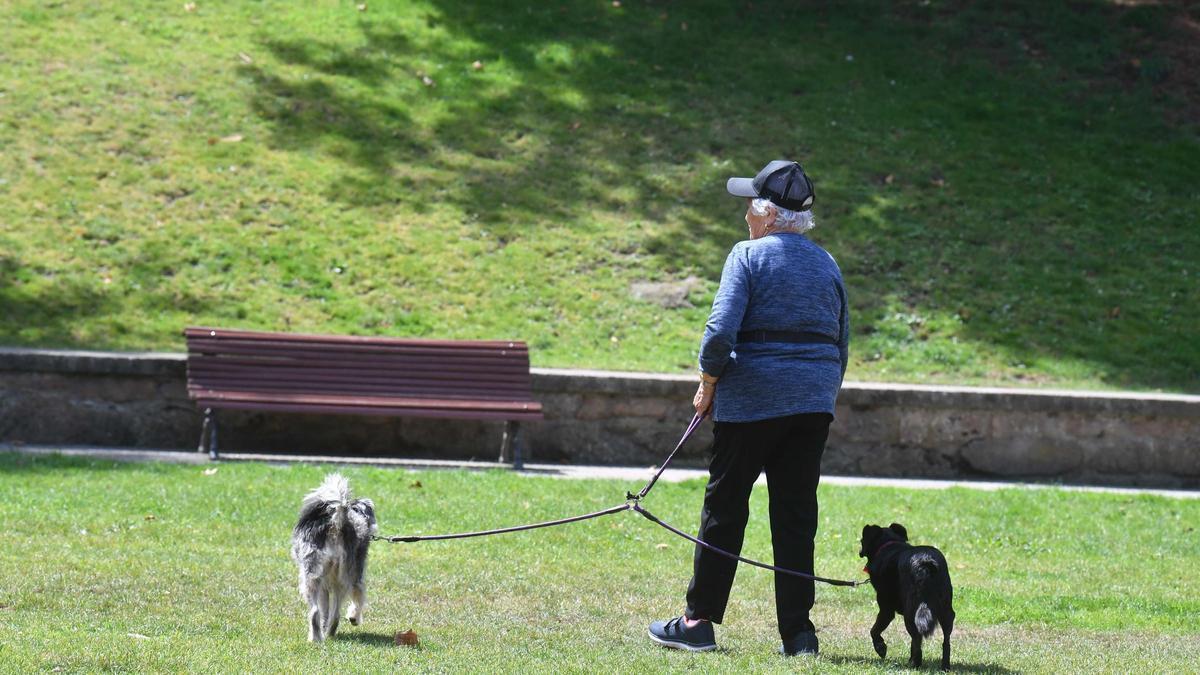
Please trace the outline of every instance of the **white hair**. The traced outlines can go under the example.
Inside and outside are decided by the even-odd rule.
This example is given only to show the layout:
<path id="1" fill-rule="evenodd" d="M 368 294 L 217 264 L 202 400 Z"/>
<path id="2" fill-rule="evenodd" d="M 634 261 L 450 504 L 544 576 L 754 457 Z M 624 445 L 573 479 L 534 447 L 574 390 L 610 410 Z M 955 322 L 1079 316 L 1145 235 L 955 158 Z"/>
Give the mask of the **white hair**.
<path id="1" fill-rule="evenodd" d="M 766 216 L 770 209 L 775 209 L 776 215 L 773 227 L 778 230 L 800 233 L 806 232 L 817 225 L 811 211 L 795 211 L 781 207 L 767 199 L 757 198 L 752 200 L 750 207 L 752 213 L 758 216 Z"/>

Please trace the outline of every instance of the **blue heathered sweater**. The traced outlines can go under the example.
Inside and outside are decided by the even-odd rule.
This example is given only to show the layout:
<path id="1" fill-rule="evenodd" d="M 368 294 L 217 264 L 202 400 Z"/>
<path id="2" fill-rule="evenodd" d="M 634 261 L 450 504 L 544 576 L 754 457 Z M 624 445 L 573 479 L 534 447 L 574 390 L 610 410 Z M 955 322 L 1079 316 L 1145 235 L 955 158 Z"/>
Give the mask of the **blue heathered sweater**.
<path id="1" fill-rule="evenodd" d="M 727 258 L 700 349 L 699 360 L 701 371 L 719 377 L 713 405 L 713 420 L 727 422 L 747 422 L 801 413 L 824 412 L 832 414 L 847 364 L 849 337 L 849 314 L 842 277 L 836 262 L 826 251 L 800 233 L 775 233 L 756 240 L 742 241 L 735 245 Z M 825 335 L 838 343 L 737 343 L 737 332 L 747 330 L 800 331 Z"/>

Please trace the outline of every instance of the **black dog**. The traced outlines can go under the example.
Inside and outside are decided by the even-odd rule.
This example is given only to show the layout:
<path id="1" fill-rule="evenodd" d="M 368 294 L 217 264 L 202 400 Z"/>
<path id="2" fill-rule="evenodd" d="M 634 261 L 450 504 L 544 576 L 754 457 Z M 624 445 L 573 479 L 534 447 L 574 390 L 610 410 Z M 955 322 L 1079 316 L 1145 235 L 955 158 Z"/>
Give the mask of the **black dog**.
<path id="1" fill-rule="evenodd" d="M 939 623 L 943 632 L 942 669 L 948 669 L 950 661 L 950 641 L 955 614 L 952 607 L 952 585 L 946 561 L 939 549 L 928 546 L 913 546 L 907 543 L 908 535 L 903 525 L 894 523 L 885 529 L 875 525 L 866 525 L 862 532 L 860 556 L 868 559 L 866 569 L 876 593 L 879 613 L 870 633 L 875 651 L 885 659 L 887 650 L 882 634 L 898 612 L 903 615 L 906 629 L 912 638 L 910 664 L 918 668 L 922 663 L 921 640 L 931 635 Z"/>

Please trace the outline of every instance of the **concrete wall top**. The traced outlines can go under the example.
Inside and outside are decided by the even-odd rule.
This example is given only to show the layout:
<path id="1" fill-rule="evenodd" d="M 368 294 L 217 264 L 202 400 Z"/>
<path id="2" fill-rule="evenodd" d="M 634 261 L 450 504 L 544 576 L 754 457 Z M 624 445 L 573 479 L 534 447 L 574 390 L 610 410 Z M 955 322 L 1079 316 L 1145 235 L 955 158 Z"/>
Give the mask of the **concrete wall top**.
<path id="1" fill-rule="evenodd" d="M 186 370 L 186 355 L 178 353 L 152 352 L 111 352 L 0 347 L 0 371 L 56 373 L 67 374 L 165 376 L 183 375 Z"/>
<path id="2" fill-rule="evenodd" d="M 859 408 L 900 405 L 985 410 L 1010 410 L 1036 412 L 1077 412 L 1176 417 L 1200 419 L 1200 395 L 1106 391 L 1030 389 L 876 383 L 847 381 L 839 398 L 839 405 Z M 145 352 L 108 352 L 0 347 L 0 371 L 124 376 L 184 376 L 187 355 L 179 353 Z M 578 393 L 617 394 L 634 397 L 689 396 L 696 381 L 695 375 L 604 371 L 577 369 L 532 368 L 535 391 L 554 393 Z"/>

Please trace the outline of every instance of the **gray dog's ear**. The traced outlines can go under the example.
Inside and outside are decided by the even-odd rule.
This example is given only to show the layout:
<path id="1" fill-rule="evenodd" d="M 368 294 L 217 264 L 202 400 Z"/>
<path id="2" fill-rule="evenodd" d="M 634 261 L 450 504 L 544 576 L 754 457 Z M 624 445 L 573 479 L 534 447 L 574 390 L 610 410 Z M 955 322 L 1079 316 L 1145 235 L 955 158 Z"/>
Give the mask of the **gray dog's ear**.
<path id="1" fill-rule="evenodd" d="M 904 526 L 898 523 L 892 523 L 888 528 L 903 538 L 904 541 L 908 541 L 908 535 L 906 530 Z"/>
<path id="2" fill-rule="evenodd" d="M 356 508 L 370 519 L 375 519 L 375 511 L 373 501 L 367 498 L 355 499 L 351 508 Z"/>

